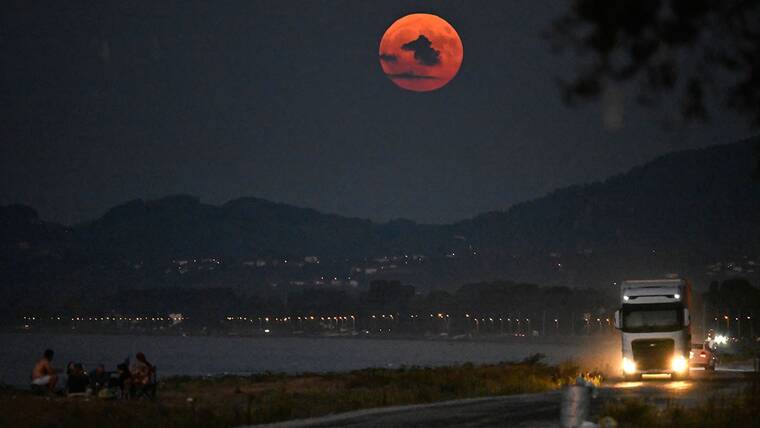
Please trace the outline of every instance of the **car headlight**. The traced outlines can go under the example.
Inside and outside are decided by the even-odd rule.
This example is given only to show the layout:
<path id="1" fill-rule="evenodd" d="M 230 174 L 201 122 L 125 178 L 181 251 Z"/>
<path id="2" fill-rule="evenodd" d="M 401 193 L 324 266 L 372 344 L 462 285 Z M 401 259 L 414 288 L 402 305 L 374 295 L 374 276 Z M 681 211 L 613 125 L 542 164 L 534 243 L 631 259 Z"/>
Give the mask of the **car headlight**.
<path id="1" fill-rule="evenodd" d="M 672 364 L 672 371 L 680 373 L 684 372 L 689 369 L 688 368 L 688 361 L 684 357 L 680 355 L 677 355 L 673 357 Z"/>
<path id="2" fill-rule="evenodd" d="M 623 358 L 623 370 L 625 374 L 632 374 L 636 373 L 637 369 L 636 362 L 627 358 Z"/>

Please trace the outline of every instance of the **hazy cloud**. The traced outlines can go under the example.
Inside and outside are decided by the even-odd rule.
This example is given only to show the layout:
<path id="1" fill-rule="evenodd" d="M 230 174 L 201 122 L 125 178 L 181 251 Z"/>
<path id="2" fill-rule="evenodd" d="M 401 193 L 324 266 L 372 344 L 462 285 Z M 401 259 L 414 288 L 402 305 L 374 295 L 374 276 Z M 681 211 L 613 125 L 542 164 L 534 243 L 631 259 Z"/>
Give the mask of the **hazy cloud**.
<path id="1" fill-rule="evenodd" d="M 440 51 L 436 50 L 431 47 L 432 43 L 426 36 L 420 35 L 416 40 L 403 44 L 401 48 L 406 51 L 414 51 L 414 58 L 420 63 L 424 65 L 431 66 L 436 65 L 440 63 Z"/>
<path id="2" fill-rule="evenodd" d="M 396 55 L 390 54 L 381 53 L 380 55 L 380 59 L 381 61 L 392 62 L 397 62 L 397 58 L 398 59 Z"/>
<path id="3" fill-rule="evenodd" d="M 389 78 L 396 79 L 406 79 L 410 80 L 423 79 L 436 79 L 439 77 L 427 75 L 419 75 L 412 72 L 404 72 L 406 73 L 390 74 L 386 74 Z"/>

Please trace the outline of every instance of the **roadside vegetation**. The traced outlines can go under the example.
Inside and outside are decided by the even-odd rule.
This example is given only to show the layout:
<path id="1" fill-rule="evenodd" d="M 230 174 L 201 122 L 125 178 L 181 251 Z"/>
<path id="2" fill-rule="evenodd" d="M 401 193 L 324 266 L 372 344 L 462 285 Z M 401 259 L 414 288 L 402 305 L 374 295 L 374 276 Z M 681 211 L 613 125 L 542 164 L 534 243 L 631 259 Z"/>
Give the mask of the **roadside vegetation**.
<path id="1" fill-rule="evenodd" d="M 578 368 L 570 363 L 552 367 L 542 363 L 540 354 L 520 362 L 476 366 L 471 364 L 434 368 L 411 367 L 396 369 L 368 369 L 344 373 L 290 375 L 278 374 L 265 374 L 249 376 L 228 376 L 208 378 L 178 377 L 162 380 L 157 400 L 102 400 L 94 397 L 86 398 L 45 397 L 9 388 L 0 390 L 0 426 L 27 427 L 74 427 L 78 428 L 101 427 L 221 427 L 272 422 L 320 416 L 365 408 L 434 402 L 453 399 L 537 392 L 556 389 L 576 376 Z"/>

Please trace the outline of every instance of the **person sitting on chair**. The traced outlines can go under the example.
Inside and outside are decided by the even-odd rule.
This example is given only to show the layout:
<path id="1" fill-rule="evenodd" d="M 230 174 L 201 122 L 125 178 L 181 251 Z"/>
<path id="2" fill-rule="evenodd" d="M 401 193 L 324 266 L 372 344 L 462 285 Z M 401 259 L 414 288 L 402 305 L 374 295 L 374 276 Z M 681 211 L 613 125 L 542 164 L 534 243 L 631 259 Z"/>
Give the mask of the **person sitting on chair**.
<path id="1" fill-rule="evenodd" d="M 140 385 L 149 385 L 152 381 L 152 375 L 154 371 L 154 367 L 148 362 L 145 356 L 142 352 L 138 352 L 135 356 L 136 360 L 132 366 L 131 371 L 132 376 L 135 384 Z"/>
<path id="2" fill-rule="evenodd" d="M 129 398 L 131 395 L 133 387 L 133 380 L 127 363 L 128 362 L 117 364 L 117 373 L 118 375 L 115 379 L 115 387 L 119 389 L 121 394 L 121 398 Z"/>
<path id="3" fill-rule="evenodd" d="M 87 388 L 90 382 L 90 380 L 85 371 L 81 363 L 76 363 L 68 377 L 67 382 L 67 389 L 69 394 L 84 394 L 87 392 Z"/>
<path id="4" fill-rule="evenodd" d="M 103 364 L 98 364 L 94 371 L 90 372 L 90 388 L 96 393 L 103 388 L 107 388 L 109 385 L 110 376 L 108 372 L 106 372 Z"/>

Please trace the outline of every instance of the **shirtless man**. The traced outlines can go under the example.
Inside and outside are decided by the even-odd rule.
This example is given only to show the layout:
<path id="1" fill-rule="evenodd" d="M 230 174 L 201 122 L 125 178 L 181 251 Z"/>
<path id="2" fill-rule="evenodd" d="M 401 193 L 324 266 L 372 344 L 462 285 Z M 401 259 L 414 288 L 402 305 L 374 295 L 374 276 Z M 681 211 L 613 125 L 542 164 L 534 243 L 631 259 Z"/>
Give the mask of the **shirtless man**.
<path id="1" fill-rule="evenodd" d="M 54 392 L 58 379 L 57 375 L 56 375 L 51 363 L 53 358 L 54 352 L 49 349 L 44 352 L 43 357 L 36 362 L 31 374 L 32 382 L 31 380 L 32 385 L 41 386 L 47 386 L 50 392 Z"/>

